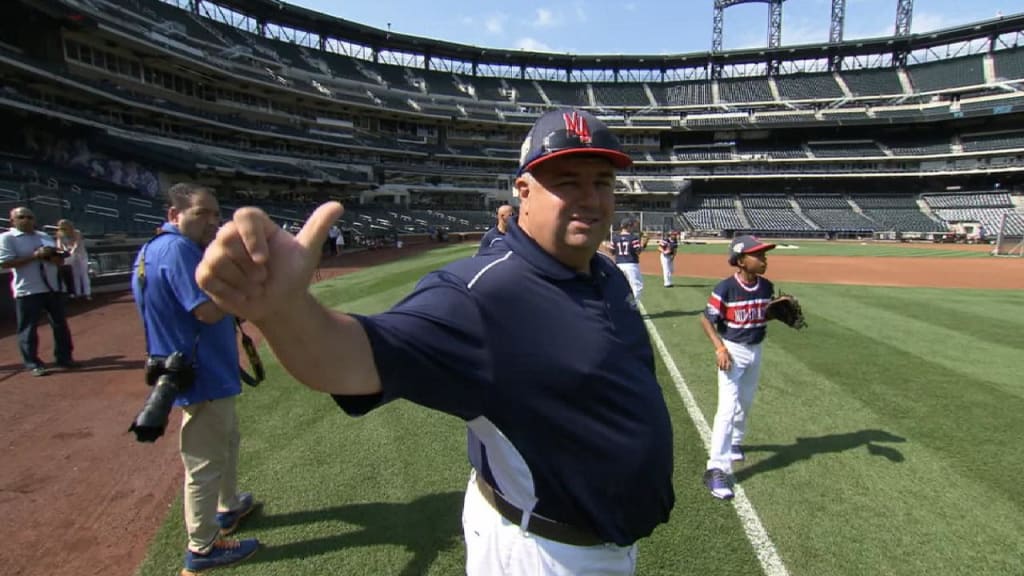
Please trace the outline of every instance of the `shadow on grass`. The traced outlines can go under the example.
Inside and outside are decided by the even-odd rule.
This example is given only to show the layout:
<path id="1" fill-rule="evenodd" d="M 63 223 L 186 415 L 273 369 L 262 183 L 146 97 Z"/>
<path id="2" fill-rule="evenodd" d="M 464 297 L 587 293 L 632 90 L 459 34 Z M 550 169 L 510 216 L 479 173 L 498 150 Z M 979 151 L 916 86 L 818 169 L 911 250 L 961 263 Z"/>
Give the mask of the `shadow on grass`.
<path id="1" fill-rule="evenodd" d="M 665 318 L 689 316 L 696 316 L 702 314 L 704 310 L 699 310 L 692 311 L 674 310 L 668 310 L 644 315 L 644 319 L 652 319 Z"/>
<path id="2" fill-rule="evenodd" d="M 266 546 L 246 564 L 266 563 L 312 557 L 344 549 L 380 545 L 402 546 L 414 556 L 399 574 L 403 576 L 412 576 L 426 573 L 441 551 L 462 545 L 461 514 L 463 499 L 462 491 L 428 495 L 407 503 L 373 503 L 355 504 L 312 510 L 260 516 L 254 519 L 253 527 L 268 528 L 326 522 L 341 522 L 362 527 L 353 532 L 304 540 L 287 544 Z"/>
<path id="3" fill-rule="evenodd" d="M 904 455 L 895 448 L 877 443 L 903 443 L 907 439 L 882 430 L 861 430 L 861 431 L 807 438 L 798 438 L 794 444 L 786 445 L 745 445 L 743 449 L 745 453 L 770 452 L 774 454 L 749 466 L 743 467 L 735 471 L 735 477 L 738 482 L 742 482 L 757 474 L 783 468 L 795 463 L 810 459 L 816 455 L 842 452 L 865 446 L 870 454 L 883 457 L 893 463 L 904 462 Z"/>

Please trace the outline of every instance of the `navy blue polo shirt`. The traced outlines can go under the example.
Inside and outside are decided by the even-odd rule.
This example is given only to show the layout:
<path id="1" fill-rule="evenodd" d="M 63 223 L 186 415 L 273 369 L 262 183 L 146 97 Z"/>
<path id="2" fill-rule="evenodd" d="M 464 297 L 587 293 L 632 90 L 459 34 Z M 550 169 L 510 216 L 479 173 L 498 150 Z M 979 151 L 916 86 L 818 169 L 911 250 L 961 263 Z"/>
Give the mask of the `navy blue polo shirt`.
<path id="1" fill-rule="evenodd" d="M 641 317 L 631 306 L 631 291 L 624 277 L 607 258 L 593 256 L 590 275 L 579 274 L 555 260 L 512 223 L 504 243 L 508 250 L 458 261 L 423 278 L 412 293 L 387 313 L 358 318 L 369 337 L 383 388 L 382 397 L 334 397 L 350 414 L 364 410 L 369 402 L 385 403 L 398 397 L 463 418 L 471 431 L 470 460 L 479 473 L 519 508 L 555 520 L 591 530 L 606 541 L 626 546 L 645 536 L 668 517 L 674 504 L 672 430 L 667 408 L 654 371 L 653 352 Z"/>
<path id="2" fill-rule="evenodd" d="M 496 226 L 490 229 L 483 235 L 476 255 L 480 255 L 495 247 L 505 240 L 506 233 L 501 232 Z"/>
<path id="3" fill-rule="evenodd" d="M 196 378 L 193 386 L 176 398 L 176 405 L 182 406 L 239 395 L 241 387 L 237 342 L 233 316 L 227 315 L 215 324 L 207 324 L 194 317 L 193 310 L 210 299 L 199 287 L 195 279 L 195 273 L 203 254 L 201 247 L 183 235 L 174 224 L 166 223 L 162 227 L 162 233 L 142 247 L 133 266 L 132 290 L 139 313 L 143 316 L 149 355 L 165 356 L 179 350 L 196 366 Z M 140 260 L 145 257 L 146 284 L 143 290 L 137 272 Z"/>

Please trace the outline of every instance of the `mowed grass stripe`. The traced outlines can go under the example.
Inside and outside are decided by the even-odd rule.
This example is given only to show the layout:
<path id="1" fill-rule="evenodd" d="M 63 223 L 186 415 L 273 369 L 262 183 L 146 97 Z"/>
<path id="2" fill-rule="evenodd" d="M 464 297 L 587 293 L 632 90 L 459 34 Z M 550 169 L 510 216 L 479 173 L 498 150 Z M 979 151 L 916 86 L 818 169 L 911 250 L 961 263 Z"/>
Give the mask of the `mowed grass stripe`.
<path id="1" fill-rule="evenodd" d="M 768 242 L 777 242 L 780 246 L 772 252 L 772 257 L 809 256 L 915 257 L 934 258 L 986 258 L 991 257 L 987 251 L 935 248 L 901 244 L 873 243 L 862 244 L 852 243 L 806 242 L 796 241 L 790 242 L 767 239 Z M 715 243 L 711 244 L 685 244 L 679 248 L 682 254 L 708 254 L 721 255 L 727 252 L 727 243 Z M 648 250 L 656 250 L 655 243 L 648 244 Z"/>
<path id="2" fill-rule="evenodd" d="M 1021 573 L 1024 553 L 1007 550 L 1005 544 L 1024 530 L 1019 500 L 992 486 L 990 476 L 975 474 L 960 460 L 971 453 L 978 439 L 956 440 L 960 427 L 986 420 L 985 410 L 970 409 L 970 414 L 958 415 L 959 399 L 943 399 L 949 406 L 945 414 L 915 413 L 899 408 L 888 410 L 890 394 L 905 395 L 900 377 L 866 389 L 861 380 L 873 380 L 858 367 L 878 363 L 878 355 L 813 320 L 808 331 L 798 332 L 773 324 L 766 342 L 762 388 L 753 412 L 750 461 L 737 473 L 793 574 L 1000 574 Z M 685 279 L 679 283 L 691 287 L 667 290 L 655 285 L 645 292 L 644 301 L 706 414 L 717 405 L 712 351 L 695 318 L 714 282 Z M 946 445 L 937 448 L 917 437 L 921 419 L 938 428 L 946 426 Z M 1019 460 L 1021 450 L 1011 446 L 1002 459 Z M 803 289 L 813 298 L 814 291 L 836 288 L 826 286 Z M 1011 470 L 1002 472 L 1010 479 L 1017 477 Z M 1001 436 L 988 434 L 989 442 Z"/>
<path id="3" fill-rule="evenodd" d="M 808 299 L 801 298 L 811 316 L 817 314 L 883 344 L 892 351 L 889 355 L 907 354 L 905 361 L 909 364 L 919 361 L 931 363 L 951 373 L 952 378 L 963 378 L 983 383 L 1024 400 L 1024 381 L 1020 378 L 1021 355 L 1017 340 L 1002 322 L 990 318 L 990 314 L 981 315 L 973 320 L 963 314 L 954 316 L 960 323 L 953 327 L 945 326 L 949 321 L 935 310 L 928 295 L 936 295 L 936 291 L 921 292 L 911 288 L 895 289 L 890 288 L 832 287 L 823 291 L 804 284 L 798 289 L 808 292 Z M 890 295 L 899 291 L 905 294 L 902 305 L 894 307 L 889 301 Z M 984 296 L 979 295 L 974 308 L 985 309 Z M 1018 308 L 1024 306 L 1024 294 L 1021 294 Z M 941 303 L 941 295 L 933 298 Z M 1010 325 L 1020 325 L 1009 320 Z"/>

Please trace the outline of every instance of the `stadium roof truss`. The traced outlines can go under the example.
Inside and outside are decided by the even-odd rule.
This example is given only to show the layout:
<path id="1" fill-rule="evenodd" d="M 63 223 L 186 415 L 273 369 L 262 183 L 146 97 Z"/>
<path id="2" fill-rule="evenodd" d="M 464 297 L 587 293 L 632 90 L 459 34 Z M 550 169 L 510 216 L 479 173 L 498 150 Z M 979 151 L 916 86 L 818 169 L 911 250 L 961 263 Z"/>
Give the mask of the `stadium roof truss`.
<path id="1" fill-rule="evenodd" d="M 761 2 L 769 4 L 769 47 L 661 55 L 585 55 L 548 53 L 478 47 L 383 30 L 273 0 L 162 0 L 211 19 L 268 37 L 370 61 L 496 77 L 552 80 L 629 81 L 678 81 L 739 76 L 746 72 L 767 73 L 820 71 L 822 67 L 834 69 L 904 65 L 909 55 L 913 62 L 925 61 L 929 50 L 938 55 L 961 42 L 973 45 L 967 50 L 981 50 L 986 38 L 992 43 L 1010 34 L 1005 46 L 1019 45 L 1024 25 L 1024 13 L 922 34 L 910 34 L 913 0 L 895 0 L 897 17 L 893 36 L 845 41 L 842 30 L 846 0 L 832 0 L 832 21 L 829 44 L 781 46 L 782 0 L 713 0 L 722 8 L 740 3 Z M 811 68 L 799 68 L 803 62 Z"/>

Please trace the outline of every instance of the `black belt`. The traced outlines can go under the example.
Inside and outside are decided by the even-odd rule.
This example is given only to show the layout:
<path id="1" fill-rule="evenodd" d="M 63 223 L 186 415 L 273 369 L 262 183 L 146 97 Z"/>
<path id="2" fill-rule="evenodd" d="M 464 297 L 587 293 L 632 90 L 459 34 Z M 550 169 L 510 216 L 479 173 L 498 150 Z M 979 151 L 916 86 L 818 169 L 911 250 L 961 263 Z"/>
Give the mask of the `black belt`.
<path id="1" fill-rule="evenodd" d="M 550 520 L 531 514 L 525 530 L 546 539 L 575 546 L 593 546 L 606 543 L 590 531 L 566 524 Z M 478 473 L 476 477 L 476 483 L 485 500 L 503 517 L 517 526 L 522 526 L 523 511 L 507 501 L 503 495 L 497 491 Z"/>

